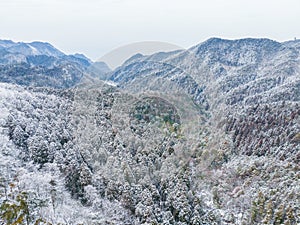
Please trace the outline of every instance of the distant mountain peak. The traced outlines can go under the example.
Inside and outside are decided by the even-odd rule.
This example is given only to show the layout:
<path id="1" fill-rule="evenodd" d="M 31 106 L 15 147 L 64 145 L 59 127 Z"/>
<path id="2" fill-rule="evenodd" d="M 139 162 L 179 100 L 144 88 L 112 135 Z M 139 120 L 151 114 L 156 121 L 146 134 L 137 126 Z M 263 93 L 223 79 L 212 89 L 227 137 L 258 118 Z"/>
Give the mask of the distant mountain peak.
<path id="1" fill-rule="evenodd" d="M 184 49 L 182 47 L 169 43 L 165 42 L 155 41 L 141 41 L 143 42 L 139 42 L 133 43 L 119 47 L 111 51 L 100 58 L 99 61 L 103 61 L 107 63 L 110 67 L 110 68 L 114 69 L 121 65 L 128 59 L 134 55 L 138 53 L 140 53 L 144 55 L 150 55 L 154 53 L 161 52 L 167 52 L 180 49 Z"/>
<path id="2" fill-rule="evenodd" d="M 8 40 L 0 40 L 0 68 L 1 72 L 0 81 L 30 86 L 46 86 L 60 88 L 70 87 L 76 85 L 82 78 L 86 70 L 93 62 L 81 54 L 67 55 L 62 52 L 49 43 L 46 42 L 36 41 L 30 43 L 20 42 L 15 42 Z"/>
<path id="3" fill-rule="evenodd" d="M 209 39 L 191 48 L 190 50 L 197 48 L 206 47 L 206 48 L 209 47 L 218 48 L 221 46 L 231 47 L 236 46 L 251 45 L 260 46 L 264 46 L 271 47 L 269 46 L 278 47 L 282 44 L 278 42 L 267 38 L 248 38 L 229 40 L 231 39 L 225 39 L 213 37 L 214 38 L 209 38 Z"/>
<path id="4" fill-rule="evenodd" d="M 127 64 L 132 62 L 137 59 L 139 59 L 143 57 L 144 57 L 144 55 L 140 53 L 138 53 L 134 55 L 127 59 L 123 64 Z"/>
<path id="5" fill-rule="evenodd" d="M 15 44 L 16 43 L 10 40 L 0 40 L 0 46 L 6 48 L 11 46 Z"/>
<path id="6" fill-rule="evenodd" d="M 205 57 L 210 60 L 222 62 L 226 64 L 233 65 L 241 65 L 245 63 L 250 60 L 254 64 L 258 58 L 265 57 L 263 58 L 270 57 L 277 52 L 285 48 L 281 43 L 265 38 L 248 38 L 232 40 L 217 38 L 211 38 L 189 49 L 189 53 L 201 58 Z"/>
<path id="7" fill-rule="evenodd" d="M 83 54 L 81 53 L 76 53 L 72 56 L 76 56 L 74 57 L 85 60 L 89 62 L 89 63 L 93 63 L 92 60 L 91 60 Z"/>

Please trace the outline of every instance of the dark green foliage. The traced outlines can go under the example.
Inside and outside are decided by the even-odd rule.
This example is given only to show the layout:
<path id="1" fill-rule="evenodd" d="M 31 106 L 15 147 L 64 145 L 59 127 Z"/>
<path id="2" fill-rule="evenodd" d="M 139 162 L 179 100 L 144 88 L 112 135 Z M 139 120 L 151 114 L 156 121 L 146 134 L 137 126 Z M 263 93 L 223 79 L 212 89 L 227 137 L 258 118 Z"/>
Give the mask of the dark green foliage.
<path id="1" fill-rule="evenodd" d="M 173 105 L 164 99 L 157 97 L 146 97 L 136 102 L 134 107 L 130 113 L 131 120 L 130 125 L 132 131 L 138 135 L 142 135 L 146 130 L 149 124 L 157 124 L 157 126 L 161 126 L 163 128 L 167 127 L 170 132 L 179 132 L 180 118 L 176 109 Z"/>
<path id="2" fill-rule="evenodd" d="M 33 196 L 31 196 L 26 192 L 15 190 L 15 187 L 13 183 L 10 183 L 10 188 L 12 192 L 7 196 L 10 198 L 5 199 L 0 206 L 0 217 L 3 222 L 8 225 L 16 225 L 20 224 L 21 225 L 25 224 L 28 225 L 32 224 L 36 225 L 41 224 L 49 224 L 51 223 L 46 223 L 43 219 L 39 217 L 36 213 L 41 207 L 45 206 L 45 201 L 33 198 Z"/>

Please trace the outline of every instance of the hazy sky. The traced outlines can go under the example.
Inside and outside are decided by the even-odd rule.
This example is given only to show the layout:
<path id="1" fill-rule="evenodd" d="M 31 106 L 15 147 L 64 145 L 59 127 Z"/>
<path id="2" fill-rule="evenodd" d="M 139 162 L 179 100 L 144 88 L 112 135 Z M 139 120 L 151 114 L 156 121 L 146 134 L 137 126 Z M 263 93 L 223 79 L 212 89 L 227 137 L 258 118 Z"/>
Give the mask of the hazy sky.
<path id="1" fill-rule="evenodd" d="M 280 41 L 289 40 L 300 36 L 300 0 L 166 0 L 0 0 L 0 39 L 11 39 L 15 41 L 28 41 L 39 40 L 49 42 L 66 53 L 83 53 L 93 59 L 97 59 L 114 48 L 134 42 L 150 40 L 169 42 L 185 47 L 189 47 L 203 41 L 212 36 L 227 38 L 258 37 L 266 37 Z"/>

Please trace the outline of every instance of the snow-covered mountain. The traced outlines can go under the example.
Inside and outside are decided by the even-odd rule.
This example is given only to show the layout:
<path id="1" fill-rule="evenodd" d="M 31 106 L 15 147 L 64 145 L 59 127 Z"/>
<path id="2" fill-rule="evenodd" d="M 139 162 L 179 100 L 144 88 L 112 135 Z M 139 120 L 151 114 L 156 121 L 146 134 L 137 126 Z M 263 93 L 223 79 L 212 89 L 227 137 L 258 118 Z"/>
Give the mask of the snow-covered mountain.
<path id="1" fill-rule="evenodd" d="M 81 54 L 67 55 L 57 49 L 48 43 L 38 42 L 25 43 L 21 42 L 16 43 L 8 40 L 0 40 L 0 68 L 1 72 L 0 81 L 19 84 L 23 85 L 44 86 L 59 88 L 71 87 L 80 82 L 80 81 L 88 67 L 92 64 L 92 61 Z"/>
<path id="2" fill-rule="evenodd" d="M 65 54 L 54 47 L 51 44 L 43 42 L 33 42 L 29 43 L 19 42 L 16 43 L 12 41 L 8 40 L 0 40 L 0 48 L 3 52 L 5 50 L 7 59 L 6 63 L 12 63 L 21 62 L 19 61 L 13 61 L 13 57 L 10 56 L 14 55 L 18 55 L 19 57 L 23 56 L 27 57 L 32 56 L 46 56 L 50 57 L 59 58 L 65 56 Z M 4 63 L 3 59 L 2 58 L 2 63 Z"/>
<path id="3" fill-rule="evenodd" d="M 217 38 L 212 38 L 186 51 L 173 54 L 160 60 L 155 60 L 155 55 L 146 57 L 137 57 L 131 61 L 130 60 L 111 74 L 110 79 L 116 83 L 122 88 L 133 93 L 140 93 L 146 91 L 156 91 L 170 94 L 179 92 L 188 95 L 199 107 L 203 108 L 213 117 L 215 113 L 219 114 L 223 113 L 222 117 L 237 115 L 239 120 L 242 114 L 253 108 L 261 108 L 263 104 L 268 108 L 274 108 L 274 105 L 289 104 L 284 107 L 292 107 L 291 111 L 297 112 L 297 105 L 294 104 L 300 101 L 300 72 L 299 68 L 300 62 L 299 54 L 300 52 L 296 40 L 288 43 L 280 43 L 267 39 L 256 39 L 224 40 Z M 240 146 L 243 152 L 260 140 L 267 142 L 266 138 L 270 136 L 264 136 L 260 130 L 260 138 L 252 136 L 250 142 L 245 142 L 244 146 Z M 290 134 L 291 139 L 279 146 L 286 148 L 288 153 L 295 146 L 292 141 L 292 136 L 297 134 L 299 127 Z M 272 144 L 268 143 L 262 151 L 277 154 L 275 143 Z M 273 114 L 279 114 L 282 112 L 277 111 Z M 241 129 L 239 125 L 236 129 Z M 240 132 L 235 129 L 235 133 Z"/>
<path id="4" fill-rule="evenodd" d="M 19 42 L 21 43 L 14 43 L 10 45 L 9 46 L 7 49 L 8 52 L 14 53 L 18 53 L 26 56 L 39 55 L 44 55 L 56 57 L 60 57 L 64 55 L 65 54 L 52 46 L 51 44 L 47 43 L 39 42 L 25 43 Z M 0 44 L 3 48 L 5 45 L 1 45 L 1 41 L 0 40 Z"/>
<path id="5" fill-rule="evenodd" d="M 87 71 L 91 76 L 102 80 L 106 80 L 109 75 L 110 72 L 112 71 L 105 62 L 94 62 L 88 69 L 88 71 Z"/>
<path id="6" fill-rule="evenodd" d="M 0 82 L 0 195 L 1 213 L 0 224 L 27 218 L 29 225 L 41 220 L 54 224 L 249 224 L 300 224 L 300 167 L 300 69 L 299 46 L 297 40 L 281 43 L 267 39 L 253 39 L 227 40 L 212 38 L 189 49 L 146 56 L 139 54 L 130 58 L 120 67 L 111 72 L 105 64 L 100 63 L 82 71 L 92 73 L 68 86 L 63 83 L 54 84 L 60 80 L 60 67 L 55 66 L 51 73 L 40 71 L 38 66 L 34 67 L 36 74 L 53 74 L 46 83 L 30 84 L 43 80 L 34 75 L 29 82 L 21 77 L 33 68 L 26 63 L 22 65 L 22 70 L 10 63 L 11 72 L 1 72 L 1 77 L 12 83 L 22 83 L 22 86 Z M 15 44 L 9 41 L 2 41 L 0 52 L 6 55 L 7 49 Z M 114 82 L 115 86 L 107 85 L 96 77 Z M 70 87 L 76 83 L 76 87 L 65 89 L 55 89 L 47 87 Z M 78 76 L 73 70 L 69 74 L 76 81 Z M 18 75 L 13 82 L 6 77 Z M 19 53 L 8 53 L 17 57 Z M 15 214 L 8 214 L 13 210 L 17 210 Z"/>
<path id="7" fill-rule="evenodd" d="M 265 39 L 224 40 L 216 38 L 212 38 L 186 51 L 175 54 L 171 54 L 167 57 L 156 59 L 156 55 L 144 57 L 137 57 L 133 60 L 130 60 L 121 67 L 114 71 L 110 77 L 111 80 L 118 83 L 123 87 L 130 86 L 128 89 L 134 92 L 134 86 L 139 86 L 138 82 L 144 82 L 149 76 L 149 82 L 153 83 L 163 79 L 163 82 L 176 82 L 178 77 L 189 76 L 196 81 L 198 85 L 206 86 L 204 91 L 204 95 L 210 95 L 215 94 L 215 91 L 221 92 L 226 95 L 234 95 L 240 89 L 250 86 L 248 91 L 252 91 L 251 96 L 240 97 L 240 101 L 245 100 L 245 97 L 249 98 L 253 95 L 257 95 L 264 91 L 276 89 L 279 86 L 284 87 L 288 82 L 292 82 L 297 85 L 299 69 L 299 49 L 295 47 L 287 47 L 285 43 L 282 44 L 271 40 Z M 264 85 L 262 83 L 266 86 L 263 90 L 250 90 Z M 150 89 L 148 85 L 143 85 L 145 90 Z"/>

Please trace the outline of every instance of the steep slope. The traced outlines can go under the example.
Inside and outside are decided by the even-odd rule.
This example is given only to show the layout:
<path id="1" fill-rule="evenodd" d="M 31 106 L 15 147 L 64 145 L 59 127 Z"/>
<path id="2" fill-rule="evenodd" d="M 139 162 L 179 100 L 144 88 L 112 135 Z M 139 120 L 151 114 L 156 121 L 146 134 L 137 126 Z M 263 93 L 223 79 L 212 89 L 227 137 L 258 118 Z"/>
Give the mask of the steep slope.
<path id="1" fill-rule="evenodd" d="M 247 97 L 252 97 L 273 88 L 286 85 L 290 81 L 297 85 L 297 81 L 293 81 L 293 78 L 297 79 L 297 75 L 299 72 L 298 64 L 299 56 L 299 50 L 267 39 L 245 39 L 232 41 L 213 38 L 186 51 L 176 54 L 169 54 L 169 56 L 155 60 L 156 55 L 145 57 L 139 57 L 135 60 L 131 61 L 130 60 L 112 74 L 110 79 L 125 87 L 129 81 L 135 82 L 134 79 L 140 76 L 153 76 L 155 71 L 170 71 L 175 68 L 179 69 L 190 76 L 198 83 L 198 85 L 202 84 L 205 88 L 207 95 L 213 95 L 217 92 L 223 92 L 219 94 L 232 95 L 235 97 L 237 91 L 248 86 L 252 87 L 251 93 L 246 93 Z M 170 76 L 180 77 L 185 75 L 177 75 L 172 71 Z M 267 86 L 258 91 L 258 88 L 264 84 Z M 134 71 L 127 71 L 131 66 L 134 66 Z M 151 69 L 143 66 L 149 64 L 153 67 Z M 169 68 L 164 69 L 165 64 L 169 65 Z M 159 76 L 163 76 L 165 73 L 159 74 L 155 73 Z M 150 89 L 147 84 L 144 89 Z M 239 101 L 245 100 L 241 96 Z M 236 103 L 234 99 L 230 104 Z M 130 90 L 135 91 L 131 86 Z M 169 78 L 169 75 L 164 78 Z M 229 96 L 227 98 L 233 97 Z"/>
<path id="2" fill-rule="evenodd" d="M 253 109 L 274 108 L 272 105 L 284 104 L 297 114 L 297 107 L 294 103 L 300 101 L 299 49 L 292 47 L 287 47 L 286 43 L 282 44 L 268 39 L 259 39 L 225 40 L 216 38 L 212 38 L 184 52 L 166 57 L 161 61 L 151 61 L 156 56 L 140 57 L 126 63 L 112 74 L 110 79 L 115 82 L 122 88 L 134 93 L 137 93 L 149 90 L 169 93 L 180 91 L 191 97 L 202 109 L 206 109 L 209 116 L 214 119 L 216 115 L 224 119 L 227 115 L 240 117 L 242 113 Z M 294 132 L 286 139 L 288 145 L 294 145 L 291 141 L 293 136 L 299 132 L 299 128 L 295 127 Z M 255 112 L 254 116 L 264 117 L 267 112 Z M 251 145 L 244 143 L 244 148 L 254 145 L 257 140 L 253 137 Z M 275 123 L 267 129 L 275 129 L 277 125 L 282 124 L 282 122 Z M 282 114 L 279 108 L 273 115 Z M 283 115 L 289 117 L 288 109 Z M 223 120 L 218 120 L 216 123 L 223 123 Z M 296 125 L 296 120 L 290 122 Z M 231 123 L 231 118 L 226 122 Z M 241 130 L 241 125 L 236 127 Z M 270 147 L 276 147 L 272 143 Z M 257 128 L 263 130 L 262 126 Z M 243 120 L 241 117 L 236 120 Z M 234 131 L 235 134 L 241 131 Z M 283 142 L 280 146 L 284 146 Z"/>
<path id="3" fill-rule="evenodd" d="M 296 42 L 280 43 L 266 39 L 225 40 L 213 38 L 188 50 L 157 54 L 149 56 L 137 55 L 128 60 L 120 67 L 110 73 L 110 80 L 118 85 L 113 87 L 91 78 L 83 80 L 74 88 L 60 90 L 47 88 L 23 87 L 1 83 L 0 94 L 1 117 L 0 121 L 1 157 L 0 201 L 2 213 L 9 211 L 17 199 L 29 206 L 28 214 L 23 214 L 33 222 L 40 218 L 52 223 L 71 224 L 280 224 L 300 224 L 300 179 L 299 156 L 300 140 L 300 119 L 299 102 L 300 90 L 299 49 Z M 5 223 L 8 218 L 1 217 L 0 222 Z M 9 47 L 14 43 L 5 42 Z"/>
<path id="4" fill-rule="evenodd" d="M 152 222 L 177 222 L 185 217 L 190 218 L 194 217 L 191 208 L 196 207 L 204 211 L 206 206 L 197 201 L 189 202 L 187 198 L 186 185 L 184 181 L 185 167 L 198 142 L 199 129 L 203 123 L 192 101 L 182 98 L 167 100 L 162 96 L 150 95 L 137 96 L 122 93 L 112 87 L 97 83 L 82 85 L 73 90 L 56 90 L 45 88 L 23 88 L 16 86 L 1 84 L 1 105 L 3 113 L 1 120 L 1 135 L 3 147 L 1 151 L 2 166 L 0 171 L 6 171 L 1 180 L 1 192 L 5 192 L 11 184 L 22 189 L 10 189 L 10 196 L 16 196 L 25 192 L 29 199 L 35 199 L 47 203 L 34 206 L 29 201 L 31 221 L 39 219 L 35 214 L 39 210 L 39 216 L 46 221 L 65 223 L 66 218 L 69 223 L 100 224 L 105 223 L 130 224 Z M 5 209 L 10 209 L 4 202 L 12 202 L 13 198 L 2 195 L 1 203 Z M 179 201 L 172 196 L 175 192 L 186 197 Z M 11 161 L 11 170 L 5 170 L 7 159 Z M 194 130 L 187 126 L 193 117 Z M 181 209 L 181 204 L 187 204 L 188 209 Z M 182 189 L 176 189 L 180 182 Z M 203 214 L 203 220 L 209 219 Z M 69 217 L 70 210 L 74 216 Z M 79 202 L 71 200 L 71 196 Z"/>
<path id="5" fill-rule="evenodd" d="M 4 224 L 12 223 L 16 221 L 32 224 L 44 221 L 56 224 L 91 224 L 118 223 L 122 221 L 126 224 L 130 224 L 132 219 L 127 210 L 118 202 L 114 202 L 100 197 L 94 187 L 90 186 L 84 189 L 91 181 L 91 173 L 82 155 L 80 146 L 75 145 L 76 131 L 76 118 L 72 114 L 74 107 L 74 90 L 63 91 L 44 88 L 40 89 L 32 88 L 27 88 L 1 83 L 0 88 L 1 126 L 0 131 L 1 147 L 0 156 L 1 160 L 0 167 L 1 174 L 0 179 L 0 208 L 1 214 L 0 222 Z M 94 201 L 95 208 L 87 207 L 87 201 Z M 8 214 L 13 211 L 17 214 Z M 86 202 L 84 207 L 81 202 Z M 16 206 L 20 203 L 22 207 Z"/>
<path id="6" fill-rule="evenodd" d="M 299 121 L 300 71 L 299 50 L 297 42 L 281 43 L 266 39 L 223 40 L 218 38 L 213 38 L 186 51 L 165 58 L 161 61 L 150 61 L 153 56 L 145 57 L 137 57 L 116 70 L 111 76 L 111 80 L 117 83 L 119 87 L 133 93 L 140 93 L 146 91 L 157 91 L 170 94 L 179 91 L 189 96 L 202 110 L 207 119 L 208 140 L 206 150 L 210 152 L 213 159 L 210 164 L 216 177 L 212 193 L 216 206 L 227 210 L 219 212 L 224 216 L 232 213 L 228 222 L 241 224 L 243 220 L 246 224 L 273 223 L 280 223 L 277 221 L 289 221 L 293 223 L 299 220 L 296 207 L 299 202 L 296 196 L 287 197 L 290 192 L 296 193 L 297 189 L 292 190 L 283 181 L 297 186 L 299 170 L 298 166 L 300 145 L 298 138 L 300 132 Z M 281 179 L 274 181 L 274 177 L 279 176 L 278 168 L 285 168 Z M 272 175 L 268 176 L 263 169 L 267 167 L 273 169 Z M 192 82 L 182 82 L 187 75 Z M 231 207 L 239 207 L 233 213 Z M 275 186 L 281 187 L 280 194 Z M 174 81 L 179 81 L 174 89 Z M 284 172 L 293 176 L 283 176 Z M 224 144 L 229 150 L 224 151 Z M 228 202 L 233 205 L 228 206 Z"/>

